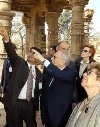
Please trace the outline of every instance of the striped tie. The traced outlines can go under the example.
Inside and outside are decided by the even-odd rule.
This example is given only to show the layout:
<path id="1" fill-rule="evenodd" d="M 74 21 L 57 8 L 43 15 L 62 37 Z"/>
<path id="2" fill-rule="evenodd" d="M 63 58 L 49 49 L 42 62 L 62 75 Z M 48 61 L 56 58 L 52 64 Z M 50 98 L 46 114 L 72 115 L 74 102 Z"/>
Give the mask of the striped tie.
<path id="1" fill-rule="evenodd" d="M 32 66 L 30 66 L 30 70 L 27 82 L 27 85 L 26 98 L 29 102 L 30 101 L 32 97 L 32 93 L 33 81 L 32 68 Z"/>

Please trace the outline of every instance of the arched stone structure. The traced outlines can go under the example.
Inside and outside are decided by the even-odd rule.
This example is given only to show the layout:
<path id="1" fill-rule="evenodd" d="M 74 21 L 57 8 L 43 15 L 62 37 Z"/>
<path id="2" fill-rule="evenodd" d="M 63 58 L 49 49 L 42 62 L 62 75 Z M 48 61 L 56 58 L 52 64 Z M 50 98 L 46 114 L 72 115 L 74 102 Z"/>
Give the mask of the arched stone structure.
<path id="1" fill-rule="evenodd" d="M 4 0 L 0 1 L 0 6 L 2 3 L 2 7 L 0 9 L 0 16 L 3 21 L 8 22 L 8 25 L 10 29 L 11 27 L 11 21 L 14 15 L 13 14 L 11 11 L 20 11 L 24 13 L 24 22 L 26 26 L 26 34 L 27 32 L 26 39 L 26 53 L 31 45 L 37 46 L 43 50 L 45 51 L 45 47 L 49 47 L 51 45 L 57 44 L 58 36 L 58 29 L 57 20 L 61 13 L 63 9 L 68 9 L 72 10 L 72 17 L 71 36 L 71 49 L 72 57 L 74 60 L 77 56 L 78 57 L 81 46 L 82 48 L 84 37 L 84 15 L 83 17 L 84 9 L 85 5 L 89 3 L 88 2 L 89 0 L 49 0 Z M 40 31 L 43 31 L 44 28 L 45 30 L 44 23 L 45 22 L 47 22 L 48 26 L 48 39 L 45 41 L 47 42 L 41 40 L 46 36 Z M 2 16 L 2 12 L 3 14 L 4 16 Z M 44 45 L 42 48 L 42 44 Z M 7 23 L 3 24 L 6 25 L 6 24 Z M 76 46 L 77 44 L 77 48 Z M 4 18 L 5 17 L 5 20 Z M 45 45 L 46 43 L 46 46 Z M 48 55 L 48 52 L 47 53 Z"/>

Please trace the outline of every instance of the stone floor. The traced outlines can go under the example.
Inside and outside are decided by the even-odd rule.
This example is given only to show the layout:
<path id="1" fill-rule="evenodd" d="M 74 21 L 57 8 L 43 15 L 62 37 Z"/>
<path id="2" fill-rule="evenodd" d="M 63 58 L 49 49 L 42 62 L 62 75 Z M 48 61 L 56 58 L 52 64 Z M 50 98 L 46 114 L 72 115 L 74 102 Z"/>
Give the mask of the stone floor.
<path id="1" fill-rule="evenodd" d="M 3 127 L 5 124 L 5 114 L 4 107 L 2 103 L 0 103 L 0 115 L 1 113 L 0 120 L 0 127 Z M 41 119 L 39 114 L 37 117 L 37 127 L 43 127 L 41 123 Z M 23 127 L 27 127 L 25 125 L 25 122 Z"/>

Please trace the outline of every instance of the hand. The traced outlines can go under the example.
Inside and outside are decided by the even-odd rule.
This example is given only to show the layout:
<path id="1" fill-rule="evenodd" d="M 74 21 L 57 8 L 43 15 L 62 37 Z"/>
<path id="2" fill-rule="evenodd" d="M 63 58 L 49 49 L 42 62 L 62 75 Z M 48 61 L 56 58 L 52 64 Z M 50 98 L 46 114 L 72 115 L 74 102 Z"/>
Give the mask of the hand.
<path id="1" fill-rule="evenodd" d="M 45 58 L 38 52 L 36 50 L 32 49 L 32 50 L 35 54 L 34 55 L 35 58 L 41 60 L 39 61 L 44 62 Z"/>
<path id="2" fill-rule="evenodd" d="M 0 22 L 0 34 L 4 39 L 4 41 L 9 42 L 9 36 L 7 32 L 7 31 L 3 25 L 4 24 Z"/>
<path id="3" fill-rule="evenodd" d="M 40 111 L 36 111 L 36 116 L 38 116 L 39 112 Z"/>

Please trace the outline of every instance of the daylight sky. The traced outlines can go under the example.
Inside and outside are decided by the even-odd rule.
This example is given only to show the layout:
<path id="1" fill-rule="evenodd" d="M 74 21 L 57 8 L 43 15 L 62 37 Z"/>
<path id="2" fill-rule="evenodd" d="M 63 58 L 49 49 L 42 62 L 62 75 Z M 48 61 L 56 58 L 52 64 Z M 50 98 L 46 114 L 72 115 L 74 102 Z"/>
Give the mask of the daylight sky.
<path id="1" fill-rule="evenodd" d="M 92 32 L 99 32 L 100 30 L 100 6 L 99 8 L 100 4 L 100 0 L 89 0 L 88 6 L 87 4 L 85 8 L 85 9 L 89 8 L 94 10 L 94 14 L 92 20 L 92 22 L 95 24 L 92 26 L 95 30 Z"/>

